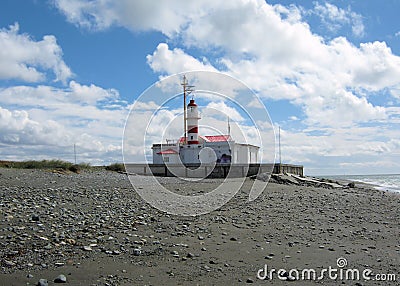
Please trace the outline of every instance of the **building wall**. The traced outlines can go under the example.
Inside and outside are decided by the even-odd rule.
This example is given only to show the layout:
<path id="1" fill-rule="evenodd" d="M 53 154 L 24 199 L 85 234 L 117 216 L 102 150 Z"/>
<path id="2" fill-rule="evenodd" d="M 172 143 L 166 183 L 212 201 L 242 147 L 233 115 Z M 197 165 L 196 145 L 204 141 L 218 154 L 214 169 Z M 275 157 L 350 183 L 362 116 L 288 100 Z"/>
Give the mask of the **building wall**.
<path id="1" fill-rule="evenodd" d="M 245 144 L 236 143 L 233 141 L 225 142 L 205 142 L 202 144 L 195 144 L 179 146 L 178 144 L 154 144 L 152 148 L 153 150 L 153 164 L 173 163 L 179 163 L 179 157 L 184 164 L 194 164 L 201 163 L 200 158 L 201 155 L 203 163 L 211 163 L 216 161 L 218 163 L 233 163 L 238 164 L 259 163 L 259 148 L 256 146 Z M 166 154 L 162 155 L 157 153 L 168 149 L 172 149 L 180 153 L 178 154 Z M 215 155 L 211 153 L 213 151 L 205 149 L 202 153 L 201 150 L 206 147 L 210 148 L 215 151 Z"/>
<path id="2" fill-rule="evenodd" d="M 218 163 L 231 163 L 232 161 L 232 150 L 234 143 L 234 141 L 229 142 L 223 141 L 225 142 L 206 142 L 204 143 L 204 147 L 208 147 L 214 150 L 216 157 Z"/>
<path id="3" fill-rule="evenodd" d="M 244 144 L 235 143 L 233 151 L 233 163 L 237 164 L 258 163 L 259 161 L 259 156 L 258 151 L 259 153 L 259 148 L 256 146 Z"/>
<path id="4" fill-rule="evenodd" d="M 189 163 L 194 163 L 192 164 L 200 163 L 199 156 L 199 154 L 202 148 L 202 145 L 192 144 L 190 145 L 183 145 L 180 149 L 180 157 L 182 161 L 184 164 Z"/>
<path id="5" fill-rule="evenodd" d="M 161 155 L 163 154 L 156 154 L 169 149 L 175 150 L 178 154 L 179 152 L 179 148 L 178 144 L 173 144 L 169 143 L 171 144 L 153 144 L 152 148 L 153 152 L 153 164 L 164 164 L 164 159 L 166 164 L 167 163 L 173 163 L 171 164 L 179 163 L 179 155 L 177 154 L 167 154 Z"/>

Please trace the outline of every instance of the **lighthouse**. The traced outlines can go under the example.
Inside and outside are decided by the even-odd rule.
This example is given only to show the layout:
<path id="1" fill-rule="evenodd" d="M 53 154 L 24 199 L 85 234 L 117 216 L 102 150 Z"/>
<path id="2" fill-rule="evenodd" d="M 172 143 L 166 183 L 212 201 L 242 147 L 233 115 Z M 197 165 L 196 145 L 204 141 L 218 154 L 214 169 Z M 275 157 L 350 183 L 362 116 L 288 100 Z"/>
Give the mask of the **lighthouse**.
<path id="1" fill-rule="evenodd" d="M 187 120 L 188 136 L 187 140 L 189 145 L 198 144 L 199 144 L 198 135 L 198 121 L 200 118 L 198 113 L 198 109 L 197 105 L 194 100 L 195 99 L 191 99 L 187 107 Z"/>
<path id="2" fill-rule="evenodd" d="M 183 136 L 172 143 L 168 142 L 164 143 L 157 143 L 152 145 L 153 153 L 153 164 L 175 164 L 182 163 L 185 165 L 197 165 L 202 163 L 209 164 L 213 163 L 222 164 L 236 164 L 259 163 L 259 158 L 258 153 L 259 147 L 254 145 L 236 142 L 231 138 L 230 125 L 228 121 L 228 134 L 208 135 L 199 135 L 199 122 L 200 118 L 197 104 L 194 99 L 194 86 L 189 84 L 186 76 L 183 76 L 183 80 L 181 84 L 183 88 Z M 187 105 L 186 99 L 190 94 L 192 97 Z"/>

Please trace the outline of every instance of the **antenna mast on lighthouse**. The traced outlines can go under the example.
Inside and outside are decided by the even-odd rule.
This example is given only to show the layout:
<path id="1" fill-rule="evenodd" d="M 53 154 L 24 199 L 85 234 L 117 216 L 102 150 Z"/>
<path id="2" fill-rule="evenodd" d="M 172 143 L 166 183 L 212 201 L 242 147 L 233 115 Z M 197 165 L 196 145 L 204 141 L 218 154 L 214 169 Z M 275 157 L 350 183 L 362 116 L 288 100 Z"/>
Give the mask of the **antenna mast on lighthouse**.
<path id="1" fill-rule="evenodd" d="M 191 94 L 194 90 L 194 86 L 189 85 L 186 77 L 184 74 L 183 79 L 183 80 L 181 84 L 183 87 L 184 106 L 184 144 L 188 143 L 187 142 L 187 108 L 186 99 L 187 95 Z"/>

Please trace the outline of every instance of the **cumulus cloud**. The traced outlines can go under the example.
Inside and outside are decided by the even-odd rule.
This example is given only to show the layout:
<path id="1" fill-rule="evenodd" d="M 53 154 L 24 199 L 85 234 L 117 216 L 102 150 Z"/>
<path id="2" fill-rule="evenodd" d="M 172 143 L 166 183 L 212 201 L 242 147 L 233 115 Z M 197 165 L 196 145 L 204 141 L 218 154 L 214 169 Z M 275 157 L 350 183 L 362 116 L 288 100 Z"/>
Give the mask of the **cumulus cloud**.
<path id="1" fill-rule="evenodd" d="M 108 28 L 113 25 L 125 27 L 133 31 L 144 31 L 153 30 L 160 31 L 166 35 L 171 36 L 177 33 L 198 13 L 207 13 L 210 7 L 217 3 L 211 0 L 197 1 L 163 0 L 157 1 L 157 5 L 150 1 L 144 0 L 130 1 L 132 0 L 121 0 L 117 1 L 109 0 L 96 0 L 92 1 L 76 0 L 55 0 L 55 5 L 67 18 L 71 22 L 78 26 L 93 30 L 99 30 Z"/>
<path id="2" fill-rule="evenodd" d="M 68 88 L 57 88 L 42 85 L 37 87 L 25 86 L 17 86 L 0 89 L 0 143 L 3 147 L 0 153 L 4 159 L 14 159 L 15 154 L 25 150 L 24 159 L 60 158 L 70 160 L 71 152 L 65 152 L 65 148 L 73 150 L 71 146 L 76 144 L 81 160 L 86 162 L 99 163 L 120 161 L 122 132 L 127 112 L 127 104 L 119 99 L 119 93 L 113 89 L 106 89 L 93 85 L 83 85 L 71 80 Z M 20 151 L 15 151 L 15 146 L 19 146 Z M 108 104 L 112 104 L 113 108 L 107 108 Z"/>
<path id="3" fill-rule="evenodd" d="M 0 107 L 0 125 L 1 143 L 5 144 L 30 145 L 59 145 L 64 146 L 72 143 L 72 134 L 66 130 L 63 126 L 52 120 L 48 120 L 41 122 L 36 121 L 31 119 L 27 111 L 23 110 L 15 110 L 11 111 Z"/>
<path id="4" fill-rule="evenodd" d="M 206 107 L 202 110 L 202 113 L 206 116 L 219 115 L 219 116 L 227 119 L 229 117 L 231 120 L 240 122 L 244 121 L 244 119 L 236 109 L 227 105 L 225 102 L 221 101 L 215 101 L 208 103 Z"/>
<path id="5" fill-rule="evenodd" d="M 202 62 L 192 56 L 188 55 L 182 49 L 176 48 L 170 51 L 168 44 L 164 43 L 160 43 L 152 55 L 147 55 L 147 61 L 150 67 L 155 71 L 169 74 L 173 74 L 178 73 L 184 71 L 197 70 L 218 71 L 212 65 L 207 62 Z"/>
<path id="6" fill-rule="evenodd" d="M 69 104 L 92 106 L 101 105 L 102 101 L 107 101 L 108 104 L 114 103 L 118 103 L 119 99 L 119 94 L 117 90 L 113 89 L 104 89 L 93 84 L 85 85 L 80 84 L 74 81 L 70 81 L 68 88 L 56 88 L 46 85 L 39 85 L 34 87 L 21 85 L 22 86 L 14 86 L 6 88 L 0 88 L 0 103 L 4 104 L 31 107 L 41 107 L 46 109 L 63 108 L 67 108 Z M 73 113 L 74 110 L 67 111 Z"/>
<path id="7" fill-rule="evenodd" d="M 41 41 L 36 41 L 25 34 L 19 34 L 19 23 L 13 25 L 9 26 L 9 29 L 0 29 L 0 63 L 0 79 L 16 79 L 28 82 L 38 82 L 46 80 L 46 71 L 50 70 L 54 73 L 56 81 L 66 82 L 73 74 L 62 58 L 62 48 L 58 45 L 55 37 L 51 35 L 45 35 Z"/>
<path id="8" fill-rule="evenodd" d="M 350 7 L 343 9 L 336 6 L 327 2 L 322 5 L 318 2 L 316 2 L 313 12 L 320 17 L 322 22 L 326 28 L 334 32 L 346 25 L 350 25 L 352 29 L 352 33 L 356 36 L 361 37 L 365 34 L 365 28 L 363 22 L 362 16 L 359 14 L 351 11 Z"/>

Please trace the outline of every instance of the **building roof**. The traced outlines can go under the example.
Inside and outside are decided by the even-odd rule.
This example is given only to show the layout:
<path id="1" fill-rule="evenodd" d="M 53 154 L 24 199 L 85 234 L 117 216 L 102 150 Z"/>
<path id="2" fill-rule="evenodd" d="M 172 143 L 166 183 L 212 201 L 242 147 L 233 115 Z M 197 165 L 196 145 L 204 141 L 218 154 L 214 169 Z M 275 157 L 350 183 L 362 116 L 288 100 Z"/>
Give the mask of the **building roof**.
<path id="1" fill-rule="evenodd" d="M 199 138 L 200 139 L 204 140 L 206 142 L 223 142 L 232 141 L 232 139 L 230 135 L 212 135 L 204 136 L 200 135 Z M 179 139 L 179 143 L 184 143 L 184 137 L 182 137 Z"/>
<path id="2" fill-rule="evenodd" d="M 230 136 L 231 135 L 212 135 L 210 136 L 199 136 L 201 137 L 207 142 L 225 142 L 230 141 L 232 140 Z"/>
<path id="3" fill-rule="evenodd" d="M 166 149 L 168 150 L 163 150 L 163 151 L 156 153 L 160 155 L 171 154 L 178 154 L 178 152 L 172 149 Z"/>

